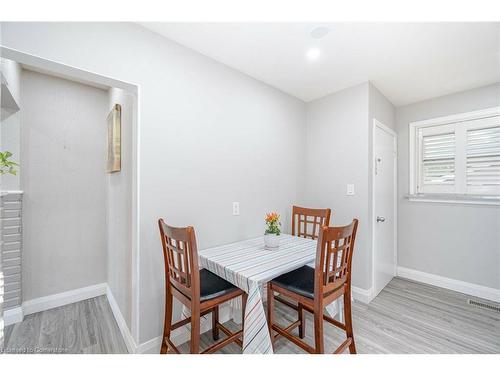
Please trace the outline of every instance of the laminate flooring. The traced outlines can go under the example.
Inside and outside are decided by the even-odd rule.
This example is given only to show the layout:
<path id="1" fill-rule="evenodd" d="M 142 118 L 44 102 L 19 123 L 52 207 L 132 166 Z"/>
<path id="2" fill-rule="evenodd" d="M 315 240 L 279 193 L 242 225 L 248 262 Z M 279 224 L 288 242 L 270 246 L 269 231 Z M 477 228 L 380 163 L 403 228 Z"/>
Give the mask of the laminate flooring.
<path id="1" fill-rule="evenodd" d="M 500 353 L 500 313 L 490 310 L 469 305 L 466 300 L 473 297 L 452 291 L 395 277 L 369 305 L 357 302 L 353 302 L 353 327 L 357 349 L 359 354 L 378 353 L 409 353 Z M 332 353 L 346 337 L 343 331 L 325 322 L 325 352 Z M 296 312 L 283 304 L 275 302 L 275 318 L 280 325 L 284 327 L 296 320 Z M 307 353 L 284 338 L 279 338 L 275 343 L 275 353 Z M 314 347 L 314 335 L 312 314 L 306 313 L 306 342 Z M 201 336 L 201 349 L 213 344 L 211 330 Z M 241 348 L 234 344 L 229 344 L 218 353 L 241 353 Z M 236 330 L 239 326 L 232 321 L 225 323 L 232 331 Z M 189 343 L 180 346 L 181 353 L 189 353 Z M 220 339 L 225 338 L 221 332 Z M 297 335 L 297 328 L 293 333 Z"/>
<path id="2" fill-rule="evenodd" d="M 93 354 L 106 353 L 127 353 L 127 349 L 105 295 L 67 305 L 41 312 L 27 315 L 22 322 L 5 327 L 5 353 L 48 353 L 52 354 L 65 353 L 89 353 Z"/>
<path id="3" fill-rule="evenodd" d="M 500 353 L 500 312 L 469 305 L 466 300 L 473 297 L 452 291 L 395 277 L 369 305 L 353 302 L 353 322 L 356 345 L 359 353 Z M 89 353 L 127 353 L 126 348 L 105 295 L 66 306 L 26 316 L 23 322 L 5 328 L 5 349 L 10 352 Z M 325 322 L 325 350 L 332 353 L 344 338 L 345 333 Z M 283 327 L 293 321 L 296 315 L 295 311 L 277 302 L 274 316 Z M 306 353 L 285 339 L 281 338 L 276 341 L 275 353 Z M 306 312 L 306 342 L 312 345 L 314 336 L 312 315 Z M 210 331 L 201 335 L 201 349 L 210 346 L 213 342 Z M 217 353 L 241 353 L 241 349 L 235 344 L 231 344 Z M 240 326 L 230 321 L 224 324 L 234 331 Z M 189 342 L 179 346 L 182 353 L 189 352 Z M 221 332 L 220 339 L 225 338 Z M 484 302 L 488 301 L 472 298 Z"/>

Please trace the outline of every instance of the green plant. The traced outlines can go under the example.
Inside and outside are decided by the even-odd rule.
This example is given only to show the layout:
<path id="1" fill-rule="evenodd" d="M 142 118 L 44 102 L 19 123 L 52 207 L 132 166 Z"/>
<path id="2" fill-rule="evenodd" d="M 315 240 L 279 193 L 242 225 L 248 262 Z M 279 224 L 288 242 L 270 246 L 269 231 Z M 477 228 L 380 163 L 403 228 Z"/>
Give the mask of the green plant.
<path id="1" fill-rule="evenodd" d="M 279 220 L 280 218 L 279 214 L 275 212 L 273 212 L 267 214 L 265 219 L 267 227 L 265 233 L 266 234 L 271 234 L 280 235 L 281 232 L 280 227 L 281 224 Z"/>
<path id="2" fill-rule="evenodd" d="M 0 152 L 0 175 L 9 174 L 16 175 L 17 171 L 16 167 L 20 166 L 15 162 L 8 159 L 12 156 L 12 153 L 8 151 L 4 151 L 6 152 Z"/>

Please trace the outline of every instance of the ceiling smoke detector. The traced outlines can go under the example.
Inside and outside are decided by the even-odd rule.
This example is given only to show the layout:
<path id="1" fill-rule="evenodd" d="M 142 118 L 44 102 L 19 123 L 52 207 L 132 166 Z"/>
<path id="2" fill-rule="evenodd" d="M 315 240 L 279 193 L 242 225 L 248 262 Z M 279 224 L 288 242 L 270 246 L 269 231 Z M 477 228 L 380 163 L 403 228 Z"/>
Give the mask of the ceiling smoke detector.
<path id="1" fill-rule="evenodd" d="M 327 35 L 328 34 L 330 30 L 328 27 L 322 26 L 316 26 L 318 27 L 314 27 L 310 32 L 310 36 L 315 39 L 320 39 Z"/>

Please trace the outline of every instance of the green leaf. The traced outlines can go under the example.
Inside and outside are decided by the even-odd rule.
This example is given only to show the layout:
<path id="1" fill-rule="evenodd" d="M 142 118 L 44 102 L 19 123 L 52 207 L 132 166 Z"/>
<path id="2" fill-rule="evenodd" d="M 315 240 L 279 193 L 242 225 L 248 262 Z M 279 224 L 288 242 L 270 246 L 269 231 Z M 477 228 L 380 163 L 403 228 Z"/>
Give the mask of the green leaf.
<path id="1" fill-rule="evenodd" d="M 14 175 L 16 175 L 17 171 L 15 167 L 17 167 L 20 165 L 15 162 L 10 160 L 7 160 L 13 155 L 10 151 L 6 151 L 4 152 L 0 152 L 0 174 L 3 175 L 7 173 Z"/>

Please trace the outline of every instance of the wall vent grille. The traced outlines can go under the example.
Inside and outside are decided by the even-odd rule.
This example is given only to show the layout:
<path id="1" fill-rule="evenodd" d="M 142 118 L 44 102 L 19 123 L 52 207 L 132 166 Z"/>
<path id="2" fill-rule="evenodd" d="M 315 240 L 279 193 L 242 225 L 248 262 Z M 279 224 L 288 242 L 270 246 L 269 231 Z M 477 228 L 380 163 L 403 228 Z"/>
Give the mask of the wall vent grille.
<path id="1" fill-rule="evenodd" d="M 499 306 L 492 304 L 485 303 L 470 299 L 468 299 L 467 302 L 470 305 L 476 306 L 478 307 L 487 309 L 500 313 L 500 306 Z"/>

